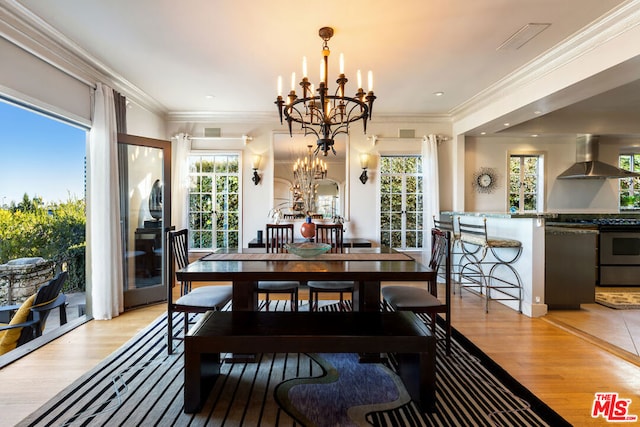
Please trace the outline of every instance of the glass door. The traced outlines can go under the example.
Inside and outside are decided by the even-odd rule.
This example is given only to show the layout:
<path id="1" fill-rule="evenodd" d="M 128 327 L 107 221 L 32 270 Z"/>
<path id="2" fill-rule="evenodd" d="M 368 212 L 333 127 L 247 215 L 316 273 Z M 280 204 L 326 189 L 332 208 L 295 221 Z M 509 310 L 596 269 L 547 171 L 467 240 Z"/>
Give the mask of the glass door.
<path id="1" fill-rule="evenodd" d="M 171 225 L 170 212 L 171 142 L 119 134 L 118 139 L 119 143 L 120 195 L 124 276 L 124 306 L 128 308 L 165 300 L 167 295 L 165 272 L 165 230 Z"/>
<path id="2" fill-rule="evenodd" d="M 422 248 L 423 238 L 423 188 L 422 161 L 420 156 L 382 156 L 380 171 L 380 229 L 381 233 L 380 237 L 381 245 L 401 250 Z"/>
<path id="3" fill-rule="evenodd" d="M 211 154 L 198 154 L 189 156 L 189 225 L 190 237 L 189 248 L 196 250 L 211 250 L 217 248 L 239 248 L 241 199 L 240 178 L 240 154 L 214 153 Z"/>

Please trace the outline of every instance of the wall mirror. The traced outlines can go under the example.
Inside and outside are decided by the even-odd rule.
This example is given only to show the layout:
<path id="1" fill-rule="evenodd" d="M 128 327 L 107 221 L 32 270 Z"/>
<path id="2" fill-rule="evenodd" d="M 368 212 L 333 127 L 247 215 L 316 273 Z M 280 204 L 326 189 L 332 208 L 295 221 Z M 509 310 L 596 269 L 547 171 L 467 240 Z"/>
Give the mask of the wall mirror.
<path id="1" fill-rule="evenodd" d="M 280 209 L 286 219 L 301 217 L 305 215 L 303 204 L 296 189 L 296 182 L 294 177 L 293 168 L 297 160 L 306 158 L 310 145 L 312 152 L 316 147 L 316 137 L 294 134 L 292 138 L 288 133 L 274 133 L 272 146 L 274 179 L 273 184 L 273 208 Z M 335 140 L 336 156 L 331 152 L 326 156 L 319 154 L 317 158 L 326 163 L 327 171 L 326 176 L 315 180 L 315 192 L 313 196 L 313 213 L 328 221 L 338 216 L 344 220 L 348 220 L 348 172 L 349 158 L 348 137 L 340 134 Z"/>

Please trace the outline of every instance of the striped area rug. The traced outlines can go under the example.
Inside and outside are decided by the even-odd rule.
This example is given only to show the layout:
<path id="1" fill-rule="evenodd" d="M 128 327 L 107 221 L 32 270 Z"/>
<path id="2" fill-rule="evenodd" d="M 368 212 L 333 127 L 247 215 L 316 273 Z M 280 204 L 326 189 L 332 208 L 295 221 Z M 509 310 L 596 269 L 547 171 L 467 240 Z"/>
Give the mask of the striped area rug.
<path id="1" fill-rule="evenodd" d="M 354 355 L 318 354 L 261 354 L 257 363 L 226 363 L 222 365 L 222 373 L 201 412 L 197 414 L 183 414 L 183 362 L 181 342 L 176 341 L 176 351 L 170 356 L 166 353 L 166 315 L 160 317 L 121 348 L 19 424 L 23 426 L 205 426 L 363 426 L 553 426 L 570 425 L 519 385 L 503 378 L 499 368 L 475 355 L 477 349 L 466 350 L 462 345 L 471 346 L 462 336 L 456 335 L 452 345 L 452 356 L 445 356 L 443 341 L 439 342 L 437 352 L 437 407 L 435 413 L 422 413 L 408 397 L 394 370 L 395 363 L 391 354 L 388 364 L 358 364 Z M 323 307 L 327 310 L 336 310 L 338 304 Z M 279 309 L 286 309 L 284 301 L 278 301 Z M 438 338 L 443 340 L 444 334 L 439 329 Z"/>

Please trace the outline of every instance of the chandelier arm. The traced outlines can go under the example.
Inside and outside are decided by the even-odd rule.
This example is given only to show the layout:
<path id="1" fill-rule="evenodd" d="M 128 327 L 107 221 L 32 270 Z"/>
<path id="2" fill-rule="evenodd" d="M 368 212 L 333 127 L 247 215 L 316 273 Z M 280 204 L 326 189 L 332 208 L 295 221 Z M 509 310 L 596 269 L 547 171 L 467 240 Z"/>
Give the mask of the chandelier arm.
<path id="1" fill-rule="evenodd" d="M 341 125 L 332 130 L 331 137 L 333 140 L 337 135 L 342 134 L 348 134 L 348 127 L 345 123 L 344 125 Z"/>
<path id="2" fill-rule="evenodd" d="M 347 123 L 355 122 L 364 118 L 368 116 L 368 112 L 369 110 L 368 106 L 364 103 L 357 102 L 352 105 L 347 114 L 347 119 L 348 117 Z M 353 115 L 356 108 L 360 108 L 361 111 Z"/>

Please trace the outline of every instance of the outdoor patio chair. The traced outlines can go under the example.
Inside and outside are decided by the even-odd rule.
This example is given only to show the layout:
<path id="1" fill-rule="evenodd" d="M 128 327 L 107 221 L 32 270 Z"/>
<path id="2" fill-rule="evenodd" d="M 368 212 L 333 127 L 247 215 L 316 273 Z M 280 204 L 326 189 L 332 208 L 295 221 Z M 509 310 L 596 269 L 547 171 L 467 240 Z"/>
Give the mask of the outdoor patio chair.
<path id="1" fill-rule="evenodd" d="M 32 295 L 20 305 L 13 305 L 0 307 L 0 329 L 0 356 L 42 335 L 50 311 L 56 308 L 60 309 L 60 325 L 66 324 L 67 320 L 66 313 L 66 296 L 61 292 L 64 284 L 69 274 L 65 271 L 60 273 L 46 284 L 40 287 L 36 293 Z"/>

